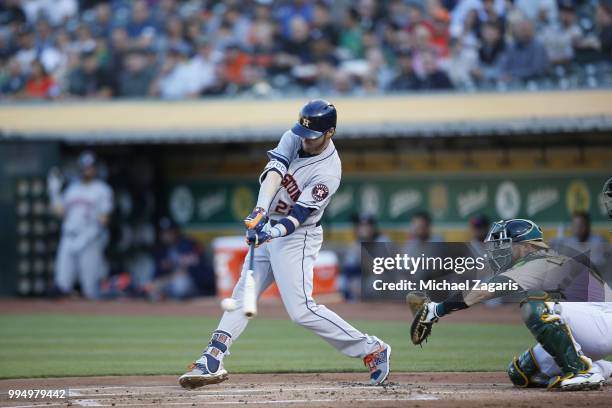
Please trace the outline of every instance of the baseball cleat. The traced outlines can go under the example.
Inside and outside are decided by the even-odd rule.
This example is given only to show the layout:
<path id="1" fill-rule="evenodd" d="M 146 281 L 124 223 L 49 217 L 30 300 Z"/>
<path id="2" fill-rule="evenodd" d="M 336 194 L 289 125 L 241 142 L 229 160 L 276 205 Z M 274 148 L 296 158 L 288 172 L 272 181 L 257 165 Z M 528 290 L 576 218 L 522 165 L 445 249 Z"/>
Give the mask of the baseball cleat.
<path id="1" fill-rule="evenodd" d="M 213 332 L 209 345 L 200 358 L 191 364 L 188 368 L 190 371 L 182 375 L 179 379 L 179 384 L 184 388 L 189 389 L 193 389 L 201 387 L 205 385 L 219 383 L 224 381 L 228 378 L 228 374 L 223 365 L 223 361 L 224 355 L 229 353 L 228 349 L 231 344 L 231 336 L 229 333 L 219 330 Z"/>
<path id="2" fill-rule="evenodd" d="M 569 378 L 562 380 L 559 387 L 563 391 L 572 391 L 595 390 L 601 390 L 605 381 L 601 375 L 597 373 L 587 373 L 583 374 L 577 374 Z"/>
<path id="3" fill-rule="evenodd" d="M 190 371 L 179 377 L 179 384 L 186 389 L 195 389 L 206 385 L 220 383 L 228 379 L 228 373 L 220 362 L 217 368 L 214 372 L 209 371 L 207 357 L 209 357 L 205 355 L 189 366 Z"/>
<path id="4" fill-rule="evenodd" d="M 374 385 L 379 385 L 386 380 L 390 371 L 390 364 L 391 346 L 379 340 L 379 348 L 375 351 L 365 356 L 363 360 L 365 365 L 369 368 L 371 384 Z"/>

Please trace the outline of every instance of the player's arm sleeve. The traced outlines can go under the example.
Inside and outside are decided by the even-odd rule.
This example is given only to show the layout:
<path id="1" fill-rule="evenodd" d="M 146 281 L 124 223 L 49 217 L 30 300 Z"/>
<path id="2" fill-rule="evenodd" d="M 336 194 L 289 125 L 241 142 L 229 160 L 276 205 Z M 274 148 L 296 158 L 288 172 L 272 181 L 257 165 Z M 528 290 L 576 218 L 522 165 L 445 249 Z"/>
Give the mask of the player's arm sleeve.
<path id="1" fill-rule="evenodd" d="M 458 291 L 453 293 L 444 301 L 436 305 L 436 314 L 441 317 L 452 312 L 465 309 L 474 305 L 485 301 L 491 299 L 505 296 L 517 292 L 514 290 L 497 290 L 493 291 L 481 290 L 471 290 L 467 291 Z M 505 284 L 505 287 L 510 287 L 514 286 L 520 288 L 518 284 L 510 278 L 501 274 L 492 277 L 485 282 L 489 284 Z"/>
<path id="2" fill-rule="evenodd" d="M 261 182 L 256 206 L 264 209 L 268 209 L 271 203 L 273 198 L 277 191 L 280 186 L 282 179 L 281 175 L 277 171 L 273 171 L 263 177 L 265 177 Z"/>
<path id="3" fill-rule="evenodd" d="M 463 292 L 458 291 L 452 293 L 449 297 L 440 303 L 437 304 L 435 310 L 435 314 L 439 317 L 449 314 L 455 311 L 462 310 L 468 308 L 469 306 L 465 301 L 463 296 Z"/>
<path id="4" fill-rule="evenodd" d="M 290 163 L 294 158 L 299 148 L 299 140 L 295 139 L 298 137 L 287 131 L 281 138 L 276 148 L 267 152 L 269 161 L 262 172 L 259 178 L 260 188 L 256 207 L 268 209 L 273 198 L 281 184 L 282 180 L 286 173 Z"/>
<path id="5" fill-rule="evenodd" d="M 290 132 L 286 132 L 281 138 L 277 146 L 273 149 L 267 152 L 269 161 L 262 172 L 259 178 L 260 185 L 264 180 L 269 172 L 275 172 L 279 174 L 281 179 L 283 178 L 291 162 L 296 156 L 300 146 L 300 142 L 299 137 Z"/>

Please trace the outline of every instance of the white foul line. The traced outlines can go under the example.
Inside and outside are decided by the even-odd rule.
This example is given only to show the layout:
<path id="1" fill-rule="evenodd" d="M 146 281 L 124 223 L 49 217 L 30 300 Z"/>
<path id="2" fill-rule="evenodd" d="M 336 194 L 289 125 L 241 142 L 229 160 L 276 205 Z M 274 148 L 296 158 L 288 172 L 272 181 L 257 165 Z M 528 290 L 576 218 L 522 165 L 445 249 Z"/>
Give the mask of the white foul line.
<path id="1" fill-rule="evenodd" d="M 105 406 L 101 404 L 98 399 L 76 399 L 75 398 L 74 403 L 80 406 L 89 406 L 87 407 L 94 406 L 98 407 Z"/>
<path id="2" fill-rule="evenodd" d="M 342 400 L 343 399 L 292 399 L 280 400 L 258 401 L 246 401 L 242 400 L 226 401 L 207 401 L 206 406 L 219 405 L 242 405 L 249 404 L 266 405 L 287 404 L 310 403 L 317 403 L 340 402 L 344 403 L 354 401 L 364 402 L 375 401 L 384 401 L 388 402 L 397 401 L 438 400 L 438 398 L 431 396 L 415 396 L 417 397 L 399 398 L 362 398 Z M 94 400 L 84 400 L 79 402 L 74 401 L 77 405 L 84 406 L 97 406 L 101 407 L 122 406 L 136 406 L 149 405 L 145 400 L 134 404 L 118 403 L 114 405 L 107 405 L 99 404 Z M 164 402 L 163 406 L 193 405 L 192 401 L 186 402 Z M 32 406 L 12 407 L 13 408 L 24 408 L 39 407 L 44 405 L 30 405 Z M 87 404 L 82 404 L 83 401 L 87 401 Z"/>

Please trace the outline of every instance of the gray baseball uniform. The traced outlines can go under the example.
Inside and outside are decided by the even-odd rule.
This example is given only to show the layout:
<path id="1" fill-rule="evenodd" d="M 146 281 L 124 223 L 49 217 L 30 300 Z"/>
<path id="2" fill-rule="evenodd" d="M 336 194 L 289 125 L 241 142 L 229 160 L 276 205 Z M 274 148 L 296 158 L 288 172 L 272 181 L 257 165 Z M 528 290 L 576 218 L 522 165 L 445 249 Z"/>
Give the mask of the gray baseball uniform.
<path id="1" fill-rule="evenodd" d="M 108 214 L 112 211 L 112 190 L 104 181 L 94 180 L 88 183 L 76 182 L 71 184 L 60 198 L 65 213 L 62 228 L 62 234 L 56 258 L 55 282 L 58 288 L 67 294 L 71 291 L 78 275 L 84 295 L 88 298 L 96 298 L 98 294 L 98 283 L 106 275 L 106 264 L 104 260 L 103 252 L 108 240 L 107 231 L 98 221 L 99 215 Z"/>
<path id="2" fill-rule="evenodd" d="M 326 307 L 316 304 L 312 296 L 314 263 L 323 241 L 323 232 L 319 222 L 327 205 L 339 186 L 341 175 L 341 162 L 332 140 L 322 153 L 314 156 L 305 155 L 301 150 L 301 139 L 288 130 L 282 137 L 277 147 L 267 153 L 270 159 L 261 176 L 260 181 L 273 169 L 282 174 L 282 182 L 271 203 L 268 213 L 273 221 L 287 216 L 295 205 L 312 210 L 306 219 L 292 234 L 274 239 L 255 250 L 254 276 L 258 297 L 273 281 L 277 284 L 282 300 L 291 320 L 311 330 L 347 356 L 363 358 L 377 349 L 377 343 L 374 337 L 363 334 Z M 240 307 L 236 311 L 225 312 L 217 329 L 230 333 L 234 341 L 243 332 L 248 321 L 241 309 L 241 302 L 248 262 L 244 262 L 241 277 L 234 288 L 233 297 Z"/>

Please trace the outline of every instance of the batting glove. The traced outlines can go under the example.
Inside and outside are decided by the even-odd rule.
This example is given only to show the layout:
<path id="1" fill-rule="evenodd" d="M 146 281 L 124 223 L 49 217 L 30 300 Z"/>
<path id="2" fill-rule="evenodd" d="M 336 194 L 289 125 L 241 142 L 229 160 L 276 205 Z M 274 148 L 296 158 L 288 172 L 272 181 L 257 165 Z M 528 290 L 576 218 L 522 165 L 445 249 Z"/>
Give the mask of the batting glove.
<path id="1" fill-rule="evenodd" d="M 256 248 L 262 244 L 272 239 L 272 236 L 267 232 L 261 229 L 260 230 L 252 229 L 247 229 L 246 234 L 246 241 L 249 245 L 254 243 Z"/>
<path id="2" fill-rule="evenodd" d="M 248 230 L 261 230 L 267 222 L 268 218 L 264 209 L 260 207 L 256 207 L 244 220 L 245 225 Z"/>
<path id="3" fill-rule="evenodd" d="M 275 226 L 271 226 L 271 223 L 266 223 L 262 228 L 258 229 L 248 229 L 246 232 L 246 238 L 247 244 L 255 243 L 256 247 L 275 238 L 282 236 L 282 232 L 279 228 Z"/>

